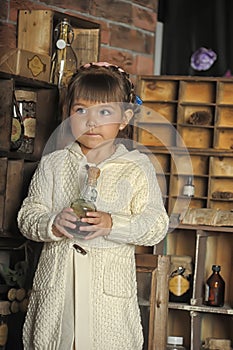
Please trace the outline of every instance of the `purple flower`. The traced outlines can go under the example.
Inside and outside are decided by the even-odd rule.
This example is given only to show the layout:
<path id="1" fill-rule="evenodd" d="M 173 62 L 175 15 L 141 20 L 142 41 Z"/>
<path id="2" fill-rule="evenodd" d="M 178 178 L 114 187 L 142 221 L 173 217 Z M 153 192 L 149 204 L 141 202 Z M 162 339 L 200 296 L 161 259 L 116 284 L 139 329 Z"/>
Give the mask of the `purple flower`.
<path id="1" fill-rule="evenodd" d="M 192 54 L 191 59 L 191 67 L 196 70 L 200 71 L 204 71 L 209 69 L 213 64 L 217 58 L 217 56 L 215 52 L 213 50 L 204 48 L 205 47 L 202 47 L 200 48 Z"/>

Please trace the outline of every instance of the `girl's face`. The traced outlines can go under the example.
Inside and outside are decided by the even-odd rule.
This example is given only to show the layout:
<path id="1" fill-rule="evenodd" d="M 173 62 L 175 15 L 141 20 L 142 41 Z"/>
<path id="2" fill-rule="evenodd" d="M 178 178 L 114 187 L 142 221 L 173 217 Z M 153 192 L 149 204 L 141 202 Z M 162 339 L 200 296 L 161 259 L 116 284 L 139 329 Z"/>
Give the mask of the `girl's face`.
<path id="1" fill-rule="evenodd" d="M 79 143 L 83 153 L 86 154 L 91 150 L 105 143 L 109 145 L 114 143 L 114 141 L 118 134 L 119 130 L 122 130 L 128 124 L 127 119 L 131 117 L 133 112 L 130 109 L 123 113 L 120 103 L 95 103 L 84 100 L 75 100 L 71 108 L 70 114 L 71 114 L 70 120 L 72 133 L 75 138 Z"/>

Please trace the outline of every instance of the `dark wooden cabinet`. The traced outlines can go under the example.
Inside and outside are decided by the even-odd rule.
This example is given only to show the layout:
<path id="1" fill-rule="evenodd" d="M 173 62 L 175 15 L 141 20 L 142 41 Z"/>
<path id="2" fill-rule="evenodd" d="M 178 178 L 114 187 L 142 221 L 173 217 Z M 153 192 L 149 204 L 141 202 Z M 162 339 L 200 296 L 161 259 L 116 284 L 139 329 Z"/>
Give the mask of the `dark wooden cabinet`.
<path id="1" fill-rule="evenodd" d="M 1 295 L 0 306 L 0 314 L 7 314 L 7 320 L 9 337 L 6 345 L 6 349 L 22 349 L 22 341 L 21 336 L 22 326 L 25 314 L 25 308 L 22 303 L 16 298 L 9 300 L 8 290 L 24 288 L 26 294 L 26 298 L 28 298 L 33 276 L 40 252 L 41 245 L 26 240 L 20 233 L 17 226 L 17 214 L 23 200 L 26 196 L 31 178 L 43 153 L 47 141 L 58 124 L 59 119 L 58 100 L 58 91 L 55 85 L 49 84 L 34 80 L 6 74 L 0 72 L 0 184 L 0 265 L 1 269 L 0 280 L 0 291 Z M 12 150 L 11 145 L 11 138 L 14 126 L 12 122 L 15 111 L 14 103 L 14 96 L 20 96 L 19 101 L 22 108 L 27 108 L 28 101 L 22 96 L 33 96 L 34 112 L 33 129 L 28 130 L 28 134 L 25 133 L 27 125 L 25 124 L 23 137 L 21 145 L 25 142 L 25 146 L 30 141 L 30 148 L 22 147 L 16 150 Z M 27 263 L 27 270 L 24 271 L 25 275 L 24 281 L 12 283 L 6 280 L 2 272 L 5 268 L 11 274 L 16 273 L 16 268 L 22 263 Z M 24 127 L 24 120 L 29 116 L 23 117 L 23 110 L 21 110 L 22 114 L 22 124 Z M 29 141 L 28 135 L 32 136 Z M 25 298 L 24 306 L 27 301 Z"/>

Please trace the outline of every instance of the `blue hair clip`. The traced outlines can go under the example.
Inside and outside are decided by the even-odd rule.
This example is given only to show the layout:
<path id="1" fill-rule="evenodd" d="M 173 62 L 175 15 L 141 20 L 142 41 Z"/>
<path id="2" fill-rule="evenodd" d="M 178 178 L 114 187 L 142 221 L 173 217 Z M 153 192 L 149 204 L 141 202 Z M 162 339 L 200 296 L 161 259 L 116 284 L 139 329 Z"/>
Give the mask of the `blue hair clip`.
<path id="1" fill-rule="evenodd" d="M 136 102 L 138 105 L 142 105 L 143 103 L 143 102 L 139 96 L 137 94 L 136 96 Z"/>

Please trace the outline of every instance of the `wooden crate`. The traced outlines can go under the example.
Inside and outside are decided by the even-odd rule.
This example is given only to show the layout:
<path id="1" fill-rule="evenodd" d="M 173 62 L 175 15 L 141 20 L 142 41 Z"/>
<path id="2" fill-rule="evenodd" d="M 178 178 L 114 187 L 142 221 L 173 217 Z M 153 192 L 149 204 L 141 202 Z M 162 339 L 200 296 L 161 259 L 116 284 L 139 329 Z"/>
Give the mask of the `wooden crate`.
<path id="1" fill-rule="evenodd" d="M 39 54 L 46 55 L 52 57 L 54 49 L 54 30 L 56 26 L 62 19 L 67 18 L 74 30 L 74 39 L 72 45 L 73 50 L 76 52 L 79 66 L 81 64 L 98 60 L 99 52 L 99 39 L 100 33 L 99 24 L 76 17 L 50 10 L 34 10 L 30 11 L 26 10 L 19 11 L 18 26 L 18 48 L 35 52 Z"/>
<path id="2" fill-rule="evenodd" d="M 27 50 L 7 48 L 2 48 L 0 58 L 0 71 L 28 78 L 40 80 L 42 81 L 49 82 L 50 74 L 50 69 L 51 61 L 50 56 L 46 55 L 39 54 L 39 53 Z"/>
<path id="3" fill-rule="evenodd" d="M 58 124 L 58 111 L 57 107 L 58 97 L 57 89 L 40 87 L 41 88 L 32 88 L 28 86 L 23 88 L 18 89 L 10 79 L 0 79 L 0 88 L 2 103 L 0 106 L 0 123 L 4 123 L 2 128 L 0 130 L 0 135 L 2 134 L 0 141 L 0 151 L 10 151 L 11 127 L 12 123 L 13 111 L 12 104 L 13 106 L 13 92 L 15 89 L 15 94 L 19 101 L 22 101 L 22 99 L 33 98 L 35 105 L 35 127 L 34 134 L 35 132 L 33 143 L 32 150 L 28 151 L 26 149 L 22 148 L 18 150 L 19 156 L 27 153 L 27 157 L 36 160 L 40 158 L 43 152 L 46 143 L 49 137 Z"/>
<path id="4" fill-rule="evenodd" d="M 167 337 L 167 325 L 168 303 L 168 283 L 170 264 L 170 257 L 166 256 L 149 254 L 136 254 L 137 283 L 138 287 L 138 296 L 141 313 L 144 337 L 144 345 L 143 350 L 164 350 L 166 345 Z"/>

